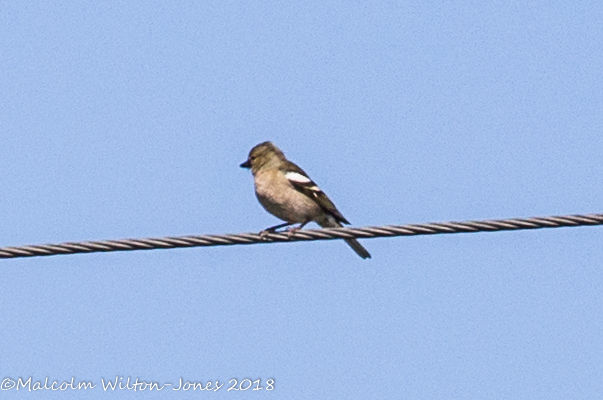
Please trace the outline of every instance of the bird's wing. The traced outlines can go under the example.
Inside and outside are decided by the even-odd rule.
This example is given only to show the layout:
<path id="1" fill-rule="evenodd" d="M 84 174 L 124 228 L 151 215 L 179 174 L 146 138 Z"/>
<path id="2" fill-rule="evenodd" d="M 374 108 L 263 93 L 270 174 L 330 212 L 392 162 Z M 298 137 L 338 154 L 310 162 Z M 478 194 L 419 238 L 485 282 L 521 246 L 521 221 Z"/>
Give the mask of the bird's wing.
<path id="1" fill-rule="evenodd" d="M 291 162 L 287 162 L 285 169 L 285 176 L 295 189 L 312 199 L 327 213 L 333 216 L 339 223 L 350 224 L 327 196 L 303 170 L 295 164 Z"/>

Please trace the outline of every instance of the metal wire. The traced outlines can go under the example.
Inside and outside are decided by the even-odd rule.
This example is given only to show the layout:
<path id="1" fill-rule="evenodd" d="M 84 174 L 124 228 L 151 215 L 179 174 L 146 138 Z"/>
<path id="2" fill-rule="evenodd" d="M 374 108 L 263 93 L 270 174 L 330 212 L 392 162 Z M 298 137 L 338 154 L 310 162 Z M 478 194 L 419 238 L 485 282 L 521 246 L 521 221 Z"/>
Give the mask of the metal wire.
<path id="1" fill-rule="evenodd" d="M 109 240 L 88 242 L 75 242 L 56 244 L 9 247 L 0 248 L 0 258 L 17 258 L 66 254 L 124 251 L 161 249 L 208 246 L 214 246 L 263 243 L 342 239 L 347 238 L 368 238 L 475 232 L 485 232 L 598 225 L 603 225 L 603 214 L 591 214 L 587 215 L 578 215 L 539 217 L 521 219 L 485 220 L 480 221 L 448 222 L 356 228 L 330 228 L 314 230 L 302 230 L 291 233 L 285 232 L 263 234 L 255 233 L 216 235 L 207 235 L 136 239 Z"/>

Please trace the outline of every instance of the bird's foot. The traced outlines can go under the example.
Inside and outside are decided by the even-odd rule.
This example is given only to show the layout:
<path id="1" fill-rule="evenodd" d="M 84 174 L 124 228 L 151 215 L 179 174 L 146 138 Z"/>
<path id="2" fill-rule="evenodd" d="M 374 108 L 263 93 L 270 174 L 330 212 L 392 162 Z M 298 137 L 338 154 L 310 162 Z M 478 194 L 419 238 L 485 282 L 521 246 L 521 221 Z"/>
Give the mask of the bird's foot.
<path id="1" fill-rule="evenodd" d="M 292 227 L 287 230 L 287 233 L 288 239 L 291 239 L 293 235 L 294 234 L 301 229 L 298 227 Z"/>

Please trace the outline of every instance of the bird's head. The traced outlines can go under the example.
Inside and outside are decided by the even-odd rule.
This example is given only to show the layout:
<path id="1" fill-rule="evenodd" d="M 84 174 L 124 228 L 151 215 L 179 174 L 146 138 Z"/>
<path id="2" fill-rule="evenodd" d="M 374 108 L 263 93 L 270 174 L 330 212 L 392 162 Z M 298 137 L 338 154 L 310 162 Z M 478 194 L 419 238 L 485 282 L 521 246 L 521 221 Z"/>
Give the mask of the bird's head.
<path id="1" fill-rule="evenodd" d="M 262 143 L 261 143 L 252 148 L 246 161 L 239 166 L 243 168 L 251 169 L 254 174 L 262 168 L 270 167 L 274 165 L 277 166 L 282 161 L 286 159 L 282 151 L 275 146 L 271 141 L 267 141 Z"/>

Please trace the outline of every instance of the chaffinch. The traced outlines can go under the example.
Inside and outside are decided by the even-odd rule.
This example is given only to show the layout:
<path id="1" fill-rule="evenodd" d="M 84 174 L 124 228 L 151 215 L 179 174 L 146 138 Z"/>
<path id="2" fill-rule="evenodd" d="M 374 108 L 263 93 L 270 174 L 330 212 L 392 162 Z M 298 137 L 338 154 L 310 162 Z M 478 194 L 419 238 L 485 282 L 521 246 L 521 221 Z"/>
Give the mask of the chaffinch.
<path id="1" fill-rule="evenodd" d="M 342 224 L 350 224 L 343 216 L 327 196 L 308 176 L 301 168 L 287 159 L 281 150 L 272 143 L 268 141 L 256 145 L 250 152 L 247 160 L 240 167 L 250 169 L 254 177 L 255 191 L 257 197 L 262 206 L 273 215 L 286 222 L 269 228 L 265 231 L 272 232 L 277 229 L 299 223 L 299 227 L 293 230 L 301 229 L 312 220 L 322 227 L 342 227 Z M 355 239 L 344 239 L 349 246 L 363 259 L 370 258 L 370 253 Z"/>

